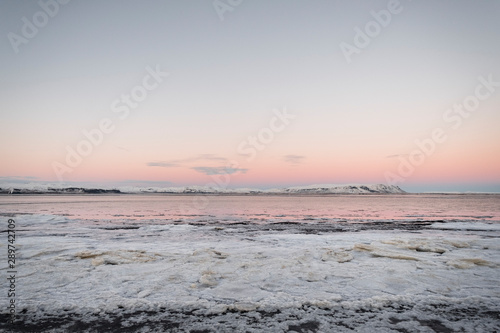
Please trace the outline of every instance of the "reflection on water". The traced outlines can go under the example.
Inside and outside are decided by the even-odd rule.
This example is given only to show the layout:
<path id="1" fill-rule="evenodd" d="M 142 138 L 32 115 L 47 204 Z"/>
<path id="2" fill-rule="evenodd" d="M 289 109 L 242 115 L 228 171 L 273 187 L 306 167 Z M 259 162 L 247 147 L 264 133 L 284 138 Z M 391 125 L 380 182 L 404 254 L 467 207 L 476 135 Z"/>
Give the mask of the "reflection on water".
<path id="1" fill-rule="evenodd" d="M 60 215 L 80 219 L 126 221 L 155 220 L 167 223 L 209 223 L 213 222 L 226 223 L 321 222 L 409 220 L 414 221 L 481 221 L 500 222 L 500 195 L 340 195 L 318 196 L 228 196 L 162 195 L 142 194 L 144 195 L 47 195 L 25 196 L 0 196 L 0 210 L 5 214 L 20 214 L 24 213 Z"/>

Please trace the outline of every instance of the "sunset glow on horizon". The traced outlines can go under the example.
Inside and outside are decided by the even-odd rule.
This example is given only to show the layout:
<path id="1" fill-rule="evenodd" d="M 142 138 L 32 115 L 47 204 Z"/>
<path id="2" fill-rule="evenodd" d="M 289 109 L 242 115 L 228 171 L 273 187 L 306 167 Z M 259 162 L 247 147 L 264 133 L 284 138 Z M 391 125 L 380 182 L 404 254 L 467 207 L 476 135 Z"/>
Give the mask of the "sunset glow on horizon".
<path id="1" fill-rule="evenodd" d="M 314 184 L 395 184 L 408 191 L 473 191 L 500 192 L 500 3 L 491 1 L 442 1 L 438 3 L 402 1 L 311 2 L 278 0 L 269 3 L 248 1 L 221 15 L 208 1 L 176 2 L 84 2 L 74 1 L 60 6 L 56 15 L 38 28 L 33 37 L 24 37 L 23 16 L 30 20 L 43 8 L 35 1 L 1 3 L 2 24 L 0 93 L 1 117 L 1 146 L 0 185 L 16 183 L 77 183 L 123 185 L 139 182 L 162 186 L 221 185 L 229 187 L 267 188 Z M 387 22 L 377 17 L 389 12 Z M 347 55 L 346 46 L 357 48 Z M 20 43 L 14 35 L 27 40 Z"/>

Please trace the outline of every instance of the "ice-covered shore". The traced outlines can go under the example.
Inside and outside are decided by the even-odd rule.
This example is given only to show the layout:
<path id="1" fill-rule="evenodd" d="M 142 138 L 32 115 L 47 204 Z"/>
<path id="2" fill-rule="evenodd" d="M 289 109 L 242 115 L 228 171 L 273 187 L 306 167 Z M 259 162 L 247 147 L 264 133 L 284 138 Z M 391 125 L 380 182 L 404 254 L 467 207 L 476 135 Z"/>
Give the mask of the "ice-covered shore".
<path id="1" fill-rule="evenodd" d="M 360 332 L 445 332 L 464 331 L 491 332 L 500 329 L 500 232 L 495 225 L 466 228 L 465 222 L 453 229 L 453 223 L 436 223 L 411 231 L 373 229 L 356 232 L 326 232 L 322 229 L 300 229 L 295 225 L 263 226 L 216 224 L 202 226 L 163 224 L 153 220 L 121 225 L 113 221 L 90 221 L 50 215 L 16 215 L 17 230 L 17 331 L 93 331 L 252 332 Z M 8 328 L 7 320 L 2 320 L 0 328 Z M 6 270 L 6 262 L 2 262 L 2 271 Z M 3 278 L 3 291 L 8 284 Z M 3 253 L 7 246 L 2 242 Z"/>
<path id="2" fill-rule="evenodd" d="M 109 194 L 126 193 L 130 194 L 151 193 L 178 194 L 243 194 L 241 195 L 256 194 L 326 194 L 400 194 L 407 193 L 395 185 L 376 184 L 366 185 L 354 184 L 340 185 L 330 184 L 314 185 L 272 189 L 230 188 L 223 186 L 196 186 L 174 187 L 144 187 L 130 186 L 108 187 L 90 187 L 70 185 L 61 183 L 50 184 L 38 183 L 0 183 L 0 194 Z"/>

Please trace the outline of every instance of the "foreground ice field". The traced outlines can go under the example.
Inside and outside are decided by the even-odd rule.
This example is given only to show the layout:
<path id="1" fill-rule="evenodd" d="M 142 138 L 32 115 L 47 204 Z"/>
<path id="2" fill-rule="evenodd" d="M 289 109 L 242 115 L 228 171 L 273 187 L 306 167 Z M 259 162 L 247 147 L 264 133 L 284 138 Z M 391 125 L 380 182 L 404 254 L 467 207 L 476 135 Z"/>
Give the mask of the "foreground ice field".
<path id="1" fill-rule="evenodd" d="M 235 224 L 177 225 L 151 220 L 124 223 L 102 220 L 89 221 L 51 215 L 14 215 L 17 229 L 17 320 L 14 327 L 8 326 L 6 314 L 2 314 L 0 329 L 12 328 L 16 331 L 41 331 L 202 332 L 492 332 L 500 330 L 500 225 L 476 222 L 427 223 L 408 225 L 398 222 L 388 228 L 386 224 L 332 225 L 317 223 Z M 7 280 L 2 278 L 2 290 L 8 289 Z M 7 271 L 6 260 L 2 260 L 2 272 Z M 1 241 L 2 252 L 6 254 L 6 242 Z M 9 301 L 3 291 L 3 305 Z"/>

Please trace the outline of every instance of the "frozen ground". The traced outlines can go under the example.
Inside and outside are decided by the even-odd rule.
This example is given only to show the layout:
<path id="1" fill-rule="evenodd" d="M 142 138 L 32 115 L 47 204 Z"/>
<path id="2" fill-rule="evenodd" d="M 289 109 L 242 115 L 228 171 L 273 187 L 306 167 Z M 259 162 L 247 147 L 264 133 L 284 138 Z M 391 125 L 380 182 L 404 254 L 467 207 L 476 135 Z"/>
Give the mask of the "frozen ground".
<path id="1" fill-rule="evenodd" d="M 500 232 L 498 225 L 485 222 L 413 223 L 397 222 L 329 225 L 324 223 L 219 224 L 214 221 L 207 225 L 165 224 L 157 220 L 142 220 L 125 224 L 112 220 L 87 220 L 40 214 L 14 216 L 17 228 L 17 324 L 11 328 L 3 311 L 0 330 L 35 331 L 203 332 L 494 332 L 500 330 Z M 2 290 L 8 290 L 7 280 L 2 278 Z M 1 241 L 1 252 L 6 253 L 6 242 Z M 2 291 L 3 307 L 9 301 Z M 6 259 L 0 268 L 6 272 Z"/>

